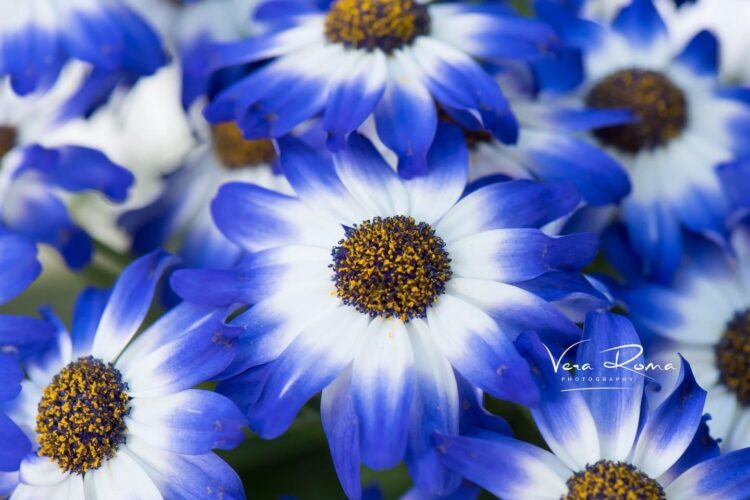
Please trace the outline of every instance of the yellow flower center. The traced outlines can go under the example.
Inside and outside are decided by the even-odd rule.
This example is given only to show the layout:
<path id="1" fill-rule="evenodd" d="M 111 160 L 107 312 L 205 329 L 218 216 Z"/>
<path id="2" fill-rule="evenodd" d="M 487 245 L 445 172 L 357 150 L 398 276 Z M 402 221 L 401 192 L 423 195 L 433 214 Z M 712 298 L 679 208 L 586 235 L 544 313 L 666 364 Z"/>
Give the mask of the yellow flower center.
<path id="1" fill-rule="evenodd" d="M 106 461 L 114 456 L 119 446 L 125 442 L 126 428 L 124 418 L 129 412 L 127 386 L 122 382 L 121 373 L 111 365 L 89 356 L 80 358 L 69 364 L 58 373 L 44 390 L 42 398 L 38 405 L 36 424 L 37 440 L 40 446 L 38 455 L 47 457 L 56 462 L 64 472 L 79 474 L 98 469 Z"/>
<path id="2" fill-rule="evenodd" d="M 341 43 L 348 47 L 361 48 L 372 50 L 378 48 L 388 53 L 412 42 L 416 37 L 429 33 L 430 18 L 426 7 L 414 0 L 336 0 L 330 7 L 325 20 L 325 34 L 328 40 L 335 43 Z"/>
<path id="3" fill-rule="evenodd" d="M 721 339 L 715 348 L 716 362 L 720 375 L 720 381 L 735 393 L 739 402 L 746 406 L 750 406 L 750 310 L 738 314 L 729 322 Z"/>
<path id="4" fill-rule="evenodd" d="M 337 296 L 345 303 L 370 316 L 396 317 L 405 322 L 414 317 L 424 317 L 428 309 L 444 291 L 446 282 L 451 278 L 450 260 L 443 241 L 428 224 L 415 222 L 412 217 L 395 216 L 383 218 L 377 217 L 346 229 L 346 235 L 332 251 L 334 278 Z"/>
<path id="5" fill-rule="evenodd" d="M 251 140 L 244 139 L 241 131 L 235 122 L 224 122 L 212 126 L 212 132 L 215 154 L 221 164 L 228 169 L 237 169 L 247 167 L 263 165 L 269 165 L 276 160 L 276 150 L 272 141 L 267 139 Z"/>
<path id="6" fill-rule="evenodd" d="M 586 98 L 586 104 L 592 108 L 612 109 L 621 108 L 628 109 L 638 118 L 637 122 L 598 129 L 593 133 L 603 144 L 617 148 L 626 153 L 636 153 L 643 149 L 652 149 L 665 145 L 679 136 L 687 123 L 688 117 L 687 103 L 683 91 L 664 75 L 655 71 L 634 69 L 627 69 L 618 71 L 601 80 L 589 92 Z"/>
<path id="7" fill-rule="evenodd" d="M 563 500 L 582 500 L 605 499 L 630 500 L 665 500 L 666 498 L 663 488 L 654 480 L 628 463 L 602 460 L 592 465 L 588 465 L 584 471 L 576 473 L 567 481 L 568 493 L 560 498 Z"/>

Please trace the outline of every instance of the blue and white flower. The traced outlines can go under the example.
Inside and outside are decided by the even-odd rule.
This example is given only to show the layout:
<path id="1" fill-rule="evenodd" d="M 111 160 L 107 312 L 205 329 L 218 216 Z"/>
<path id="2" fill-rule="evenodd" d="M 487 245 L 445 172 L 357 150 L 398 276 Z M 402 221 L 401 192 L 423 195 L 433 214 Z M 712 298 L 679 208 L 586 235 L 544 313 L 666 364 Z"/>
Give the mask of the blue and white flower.
<path id="1" fill-rule="evenodd" d="M 399 156 L 403 168 L 412 172 L 424 171 L 426 154 L 435 136 L 438 119 L 437 102 L 446 113 L 490 132 L 506 143 L 516 141 L 517 124 L 498 85 L 478 62 L 533 59 L 549 51 L 556 42 L 554 32 L 544 23 L 520 16 L 507 6 L 458 2 L 428 4 L 413 0 L 336 0 L 317 8 L 313 2 L 272 0 L 262 4 L 256 12 L 256 19 L 267 24 L 269 28 L 261 35 L 217 47 L 205 60 L 206 67 L 212 70 L 261 62 L 266 62 L 220 94 L 205 111 L 209 121 L 236 120 L 247 138 L 280 137 L 304 121 L 320 114 L 334 148 L 343 145 L 345 135 L 358 128 L 368 117 L 374 117 L 380 139 Z"/>
<path id="2" fill-rule="evenodd" d="M 0 8 L 0 76 L 8 76 L 15 93 L 23 95 L 46 90 L 56 82 L 64 66 L 73 59 L 90 64 L 90 71 L 77 93 L 69 100 L 67 112 L 68 116 L 87 113 L 97 106 L 121 83 L 131 84 L 142 76 L 152 74 L 167 62 L 166 56 L 158 36 L 145 21 L 121 0 L 37 0 L 19 3 L 13 0 L 1 0 Z"/>
<path id="3" fill-rule="evenodd" d="M 533 327 L 554 343 L 580 337 L 579 328 L 552 304 L 578 292 L 597 294 L 577 271 L 594 257 L 598 240 L 587 233 L 554 238 L 537 229 L 574 209 L 581 199 L 572 184 L 540 184 L 525 180 L 490 184 L 463 197 L 469 156 L 462 133 L 454 128 L 442 125 L 428 157 L 428 174 L 405 180 L 358 134 L 349 135 L 347 146 L 333 155 L 333 163 L 290 136 L 280 139 L 280 167 L 297 196 L 288 196 L 251 184 L 233 183 L 223 185 L 211 206 L 215 222 L 225 236 L 251 255 L 232 270 L 178 270 L 171 279 L 174 290 L 186 300 L 215 306 L 238 303 L 253 305 L 235 320 L 246 327 L 237 361 L 224 374 L 232 377 L 217 388 L 234 399 L 247 412 L 252 428 L 265 438 L 275 438 L 288 428 L 303 404 L 322 390 L 322 419 L 339 477 L 348 496 L 360 496 L 359 462 L 376 469 L 392 467 L 405 458 L 415 483 L 425 491 L 447 493 L 458 486 L 460 479 L 442 469 L 430 444 L 431 432 L 457 433 L 460 403 L 455 372 L 496 397 L 529 404 L 536 399 L 528 367 L 511 343 L 520 332 Z"/>
<path id="4" fill-rule="evenodd" d="M 212 378 L 230 363 L 235 355 L 235 339 L 241 329 L 223 323 L 223 312 L 187 305 L 167 313 L 137 336 L 165 270 L 175 263 L 175 258 L 158 251 L 136 260 L 126 268 L 111 291 L 87 289 L 79 297 L 70 331 L 47 309 L 43 314 L 56 326 L 56 338 L 43 354 L 23 364 L 26 375 L 19 397 L 0 406 L 25 435 L 28 450 L 17 471 L 0 473 L 0 494 L 15 499 L 64 498 L 244 498 L 241 482 L 234 472 L 211 450 L 232 448 L 243 439 L 244 415 L 227 399 L 215 393 L 192 388 L 197 384 Z"/>
<path id="5" fill-rule="evenodd" d="M 501 174 L 518 179 L 528 178 L 546 181 L 569 181 L 575 183 L 582 196 L 584 202 L 590 205 L 605 205 L 618 202 L 629 193 L 630 185 L 627 173 L 616 161 L 599 147 L 583 136 L 584 132 L 600 127 L 626 123 L 632 120 L 632 116 L 628 111 L 587 109 L 575 102 L 571 103 L 563 96 L 532 98 L 532 89 L 522 84 L 520 79 L 514 75 L 510 78 L 503 78 L 503 87 L 509 97 L 511 108 L 519 123 L 519 136 L 516 144 L 504 144 L 485 132 L 465 128 L 465 134 L 471 150 L 470 180 Z"/>
<path id="6" fill-rule="evenodd" d="M 485 433 L 478 436 L 437 436 L 436 445 L 444 460 L 452 469 L 503 499 L 529 499 L 631 498 L 648 499 L 744 499 L 750 495 L 750 487 L 746 480 L 750 467 L 750 448 L 720 456 L 717 443 L 710 437 L 704 424 L 703 409 L 706 393 L 697 385 L 687 361 L 680 364 L 678 379 L 669 394 L 659 406 L 649 405 L 642 374 L 631 374 L 634 365 L 583 374 L 598 381 L 593 387 L 606 386 L 612 390 L 572 390 L 562 380 L 573 376 L 555 372 L 548 351 L 534 333 L 519 337 L 517 344 L 532 365 L 542 396 L 539 404 L 532 407 L 531 412 L 550 451 L 500 434 Z M 603 359 L 614 360 L 612 352 L 601 352 L 614 347 L 641 344 L 631 323 L 623 317 L 606 313 L 591 313 L 585 324 L 584 342 L 578 347 L 578 365 L 588 362 L 600 368 Z M 621 356 L 631 359 L 638 352 L 632 348 Z"/>
<path id="7" fill-rule="evenodd" d="M 738 227 L 732 235 L 733 258 L 718 249 L 692 244 L 671 288 L 647 282 L 635 283 L 623 288 L 618 295 L 628 309 L 634 322 L 640 330 L 650 334 L 654 345 L 650 352 L 654 360 L 674 361 L 675 353 L 679 352 L 690 362 L 698 381 L 708 392 L 706 410 L 712 417 L 709 426 L 713 436 L 721 439 L 722 449 L 730 451 L 750 446 L 750 360 L 747 347 L 750 343 L 750 230 Z"/>
<path id="8" fill-rule="evenodd" d="M 72 196 L 85 191 L 97 191 L 113 202 L 123 202 L 134 179 L 131 173 L 111 161 L 102 153 L 94 149 L 77 145 L 49 143 L 51 132 L 56 129 L 54 121 L 56 108 L 66 91 L 56 88 L 44 95 L 34 95 L 20 98 L 11 91 L 8 80 L 4 78 L 0 82 L 0 226 L 3 233 L 17 233 L 32 242 L 52 245 L 61 253 L 70 267 L 76 269 L 83 267 L 90 261 L 93 250 L 92 240 L 73 220 L 68 213 L 67 202 Z M 11 258 L 18 253 L 10 252 L 6 258 Z M 19 276 L 19 283 L 25 280 Z"/>
<path id="9" fill-rule="evenodd" d="M 643 272 L 661 281 L 668 281 L 678 266 L 682 249 L 682 229 L 698 233 L 722 243 L 728 238 L 725 224 L 729 210 L 715 170 L 718 165 L 750 151 L 746 139 L 750 126 L 750 108 L 736 89 L 722 86 L 718 79 L 718 43 L 711 33 L 704 31 L 694 36 L 686 46 L 677 48 L 664 23 L 650 0 L 633 0 L 609 25 L 605 26 L 564 14 L 564 9 L 550 9 L 557 16 L 554 21 L 566 40 L 577 44 L 583 52 L 585 81 L 578 88 L 580 99 L 590 107 L 630 109 L 639 120 L 630 124 L 597 129 L 592 136 L 627 169 L 631 178 L 632 190 L 618 214 L 627 227 L 634 247 L 643 262 Z M 554 82 L 554 74 L 549 73 L 549 81 Z"/>

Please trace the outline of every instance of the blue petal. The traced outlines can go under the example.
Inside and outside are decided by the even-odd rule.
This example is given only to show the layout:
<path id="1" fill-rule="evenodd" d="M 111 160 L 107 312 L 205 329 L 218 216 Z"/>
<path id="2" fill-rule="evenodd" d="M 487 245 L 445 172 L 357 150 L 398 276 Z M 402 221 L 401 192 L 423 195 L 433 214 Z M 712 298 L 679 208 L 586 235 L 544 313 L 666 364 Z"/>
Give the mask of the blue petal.
<path id="1" fill-rule="evenodd" d="M 581 470 L 588 464 L 594 463 L 600 456 L 598 437 L 596 431 L 597 426 L 582 394 L 578 391 L 564 391 L 565 386 L 561 380 L 561 374 L 568 375 L 558 364 L 564 352 L 551 352 L 534 332 L 527 332 L 518 337 L 515 344 L 520 354 L 524 356 L 530 365 L 532 375 L 541 394 L 539 404 L 531 408 L 532 415 L 545 441 L 558 458 L 572 470 Z"/>
<path id="2" fill-rule="evenodd" d="M 439 234 L 446 234 L 448 229 L 454 239 L 489 230 L 511 228 L 538 228 L 570 213 L 580 203 L 580 195 L 572 183 L 549 183 L 545 184 L 523 180 L 492 183 L 468 194 L 453 207 L 437 224 Z"/>
<path id="3" fill-rule="evenodd" d="M 8 226 L 35 241 L 51 244 L 60 251 L 69 267 L 78 270 L 90 262 L 93 251 L 93 245 L 89 237 L 79 228 L 74 224 L 67 211 L 65 204 L 54 194 L 42 186 L 34 189 L 18 192 L 12 203 L 6 204 L 5 221 Z"/>
<path id="4" fill-rule="evenodd" d="M 375 470 L 394 467 L 403 459 L 407 444 L 407 433 L 414 389 L 414 359 L 407 332 L 400 320 L 382 320 L 376 319 L 370 325 L 366 334 L 367 338 L 353 364 L 352 377 L 352 389 L 355 408 L 359 417 L 360 429 L 360 449 L 364 464 Z"/>
<path id="5" fill-rule="evenodd" d="M 715 36 L 709 31 L 703 30 L 694 36 L 683 50 L 674 60 L 687 66 L 696 74 L 702 76 L 717 76 L 719 68 L 719 43 Z"/>
<path id="6" fill-rule="evenodd" d="M 374 114 L 378 135 L 385 145 L 399 156 L 399 169 L 409 173 L 409 175 L 417 175 L 426 172 L 426 154 L 434 139 L 437 125 L 437 113 L 432 96 L 422 83 L 409 61 L 404 61 L 397 57 L 389 58 L 389 77 L 384 95 L 376 107 Z"/>
<path id="7" fill-rule="evenodd" d="M 98 325 L 110 297 L 110 291 L 91 288 L 86 288 L 79 295 L 75 305 L 72 327 L 70 332 L 73 344 L 74 353 L 79 353 L 82 355 L 90 351 L 93 344 Z"/>
<path id="8" fill-rule="evenodd" d="M 47 345 L 49 341 L 53 339 L 56 331 L 54 325 L 47 321 L 27 317 L 4 315 L 0 315 L 0 347 L 12 353 L 18 350 L 22 358 L 23 357 L 30 354 L 37 353 Z"/>
<path id="9" fill-rule="evenodd" d="M 666 493 L 683 498 L 697 498 L 715 500 L 741 500 L 750 497 L 750 482 L 747 478 L 750 471 L 750 447 L 723 455 L 703 462 L 688 470 L 667 487 Z"/>
<path id="10" fill-rule="evenodd" d="M 97 357 L 109 361 L 115 360 L 141 326 L 151 306 L 154 294 L 164 273 L 177 262 L 176 258 L 163 251 L 155 251 L 132 262 L 122 273 L 113 287 L 111 296 L 101 316 L 92 348 L 92 354 Z"/>
<path id="11" fill-rule="evenodd" d="M 634 443 L 639 423 L 641 400 L 643 393 L 644 376 L 626 368 L 603 368 L 606 363 L 616 359 L 610 349 L 617 349 L 618 361 L 640 364 L 644 362 L 642 347 L 631 347 L 618 349 L 622 346 L 640 346 L 640 340 L 633 326 L 625 317 L 608 313 L 590 313 L 586 318 L 584 333 L 584 343 L 579 347 L 577 361 L 579 365 L 590 363 L 595 369 L 587 373 L 587 377 L 595 377 L 602 376 L 620 378 L 623 390 L 598 390 L 584 391 L 584 396 L 595 422 L 606 422 L 606 425 L 598 425 L 597 428 L 602 456 L 615 461 L 626 461 Z"/>
<path id="12" fill-rule="evenodd" d="M 644 472 L 652 477 L 657 477 L 669 469 L 684 453 L 692 441 L 701 423 L 706 393 L 696 382 L 688 362 L 683 359 L 679 377 L 670 395 L 648 416 L 645 424 L 639 435 L 637 444 L 633 454 L 634 463 Z"/>
<path id="13" fill-rule="evenodd" d="M 100 192 L 116 203 L 126 200 L 128 190 L 134 182 L 134 176 L 127 170 L 110 161 L 105 155 L 97 150 L 85 147 L 75 146 L 63 146 L 52 149 L 47 149 L 37 145 L 28 147 L 24 151 L 24 158 L 19 170 L 32 169 L 42 173 L 45 181 L 70 192 L 78 192 L 92 189 Z"/>
<path id="14" fill-rule="evenodd" d="M 0 74 L 10 76 L 10 83 L 14 92 L 19 95 L 27 95 L 37 91 L 46 90 L 56 81 L 63 66 L 68 58 L 64 51 L 59 38 L 59 33 L 32 25 L 26 25 L 16 32 L 0 35 Z"/>
<path id="15" fill-rule="evenodd" d="M 501 498 L 555 498 L 566 492 L 567 487 L 561 475 L 566 472 L 554 455 L 538 447 L 498 434 L 489 439 L 482 439 L 471 437 L 448 436 L 438 435 L 435 439 L 437 449 L 440 451 L 442 460 L 450 467 L 462 476 Z"/>
<path id="16" fill-rule="evenodd" d="M 464 378 L 460 374 L 456 374 L 456 378 L 459 391 L 459 397 L 461 402 L 460 411 L 460 427 L 462 435 L 469 435 L 473 433 L 480 433 L 486 431 L 512 436 L 512 431 L 509 425 L 502 417 L 493 415 L 483 407 L 483 392 L 475 388 Z"/>
<path id="17" fill-rule="evenodd" d="M 529 169 L 543 181 L 571 181 L 575 183 L 581 194 L 584 201 L 593 205 L 603 205 L 618 202 L 629 193 L 631 188 L 628 175 L 619 163 L 599 148 L 581 140 L 556 134 L 546 137 L 545 141 L 531 146 L 525 155 L 530 161 Z"/>
<path id="18" fill-rule="evenodd" d="M 634 0 L 631 4 L 622 9 L 613 22 L 612 27 L 622 35 L 633 45 L 645 49 L 659 39 L 667 36 L 667 29 L 657 10 L 651 0 Z"/>
<path id="19" fill-rule="evenodd" d="M 720 180 L 723 190 L 731 206 L 733 221 L 740 220 L 750 213 L 750 161 L 744 160 L 738 160 L 733 162 L 720 165 L 717 169 L 717 174 Z"/>
<path id="20" fill-rule="evenodd" d="M 205 381 L 211 380 L 230 364 L 236 353 L 236 339 L 243 332 L 241 328 L 228 325 L 223 322 L 224 312 L 219 310 L 207 320 L 199 324 L 189 331 L 175 335 L 173 340 L 163 343 L 136 359 L 118 360 L 116 365 L 130 385 L 129 394 L 134 397 L 153 397 L 185 390 Z"/>
<path id="21" fill-rule="evenodd" d="M 212 203 L 212 212 L 216 225 L 228 239 L 247 251 L 252 252 L 275 246 L 291 243 L 306 244 L 316 244 L 322 242 L 322 246 L 328 246 L 338 240 L 340 236 L 336 232 L 331 239 L 331 227 L 317 214 L 311 214 L 309 208 L 297 199 L 252 184 L 236 183 L 229 183 L 222 185 Z M 251 225 L 242 221 L 254 221 Z M 343 236 L 343 230 L 339 234 Z"/>
<path id="22" fill-rule="evenodd" d="M 539 90 L 554 93 L 563 93 L 574 90 L 584 79 L 583 55 L 579 49 L 571 48 L 564 48 L 552 54 L 548 54 L 530 62 L 530 66 L 534 76 L 534 79 Z"/>
<path id="23" fill-rule="evenodd" d="M 719 441 L 712 438 L 706 421 L 710 420 L 710 415 L 704 415 L 699 428 L 687 449 L 676 463 L 666 472 L 659 477 L 660 484 L 669 484 L 686 471 L 698 464 L 716 457 L 720 455 Z"/>
<path id="24" fill-rule="evenodd" d="M 105 104 L 118 85 L 122 83 L 129 83 L 129 78 L 121 72 L 117 71 L 112 71 L 104 69 L 94 68 L 86 77 L 83 82 L 78 88 L 66 101 L 60 108 L 56 116 L 58 121 L 61 122 L 81 117 L 90 117 L 96 109 Z"/>
<path id="25" fill-rule="evenodd" d="M 359 59 L 342 80 L 335 85 L 328 98 L 323 116 L 323 128 L 330 134 L 341 141 L 345 135 L 359 127 L 372 112 L 384 94 L 387 77 L 386 57 L 381 51 L 374 51 Z"/>
<path id="26" fill-rule="evenodd" d="M 192 455 L 206 454 L 215 448 L 232 449 L 244 439 L 243 427 L 245 423 L 245 417 L 230 400 L 216 393 L 202 390 L 187 390 L 178 393 L 154 398 L 136 398 L 131 405 L 131 410 L 127 418 L 128 430 L 153 445 L 165 450 Z"/>
<path id="27" fill-rule="evenodd" d="M 252 408 L 249 415 L 250 426 L 264 438 L 268 439 L 277 437 L 287 429 L 304 403 L 334 380 L 352 361 L 357 341 L 365 330 L 368 318 L 351 308 L 342 307 L 310 324 L 275 361 L 257 404 Z"/>
<path id="28" fill-rule="evenodd" d="M 2 442 L 2 446 L 0 446 L 0 471 L 17 471 L 24 456 L 31 452 L 31 444 L 29 440 L 22 430 L 9 418 L 4 414 L 0 412 L 0 442 Z"/>
<path id="29" fill-rule="evenodd" d="M 441 462 L 438 451 L 434 446 L 433 437 L 435 433 L 453 435 L 459 433 L 460 404 L 459 393 L 453 368 L 431 337 L 432 333 L 422 319 L 410 322 L 412 348 L 414 352 L 415 366 L 417 372 L 413 408 L 409 424 L 409 441 L 406 458 L 406 464 L 415 486 L 426 492 L 438 495 L 447 494 L 456 489 L 461 479 Z"/>
<path id="30" fill-rule="evenodd" d="M 219 382 L 216 387 L 216 392 L 225 396 L 232 400 L 243 413 L 247 414 L 256 403 L 263 389 L 269 373 L 269 368 L 273 365 L 269 363 L 264 365 L 257 366 Z M 219 376 L 224 377 L 224 372 Z"/>
<path id="31" fill-rule="evenodd" d="M 16 359 L 8 354 L 0 353 L 0 402 L 9 400 L 17 396 L 21 389 L 21 382 L 24 378 L 24 374 Z"/>
<path id="32" fill-rule="evenodd" d="M 37 252 L 36 245 L 22 236 L 11 234 L 0 234 L 0 305 L 14 298 L 29 286 L 41 272 L 41 265 L 37 259 Z"/>
<path id="33" fill-rule="evenodd" d="M 624 218 L 633 247 L 640 257 L 643 263 L 642 273 L 660 282 L 669 282 L 679 266 L 682 253 L 682 238 L 680 226 L 670 208 L 663 201 L 650 204 L 640 203 L 633 200 L 626 200 L 624 208 Z"/>
<path id="34" fill-rule="evenodd" d="M 307 201 L 321 206 L 342 219 L 355 218 L 363 210 L 358 201 L 352 197 L 338 176 L 332 161 L 298 139 L 291 137 L 286 137 L 279 140 L 279 165 L 282 172 L 299 197 Z"/>
<path id="35" fill-rule="evenodd" d="M 333 383 L 323 390 L 321 405 L 321 420 L 328 442 L 335 469 L 343 489 L 348 498 L 355 499 L 360 498 L 362 494 L 360 474 L 360 464 L 361 460 L 360 447 L 359 418 L 355 409 L 351 389 L 351 373 L 347 371 L 339 376 Z"/>
<path id="36" fill-rule="evenodd" d="M 595 279 L 585 277 L 581 274 L 552 271 L 531 280 L 514 284 L 518 287 L 532 293 L 548 302 L 554 302 L 557 307 L 561 307 L 569 314 L 577 312 L 577 317 L 583 318 L 587 312 L 597 309 L 608 309 L 612 304 L 612 300 Z M 530 328 L 538 331 L 538 328 Z"/>

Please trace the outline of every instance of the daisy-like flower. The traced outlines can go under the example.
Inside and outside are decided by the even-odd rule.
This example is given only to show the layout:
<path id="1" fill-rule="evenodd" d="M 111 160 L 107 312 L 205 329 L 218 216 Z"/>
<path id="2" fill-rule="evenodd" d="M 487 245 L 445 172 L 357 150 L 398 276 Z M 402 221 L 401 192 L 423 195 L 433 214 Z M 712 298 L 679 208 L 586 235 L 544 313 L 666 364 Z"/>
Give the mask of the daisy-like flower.
<path id="1" fill-rule="evenodd" d="M 728 209 L 715 169 L 718 165 L 748 152 L 747 134 L 750 129 L 750 111 L 739 90 L 721 86 L 717 77 L 718 45 L 714 36 L 705 30 L 694 36 L 686 46 L 675 49 L 674 41 L 650 0 L 634 0 L 621 11 L 608 27 L 561 14 L 562 9 L 553 10 L 558 14 L 557 25 L 570 40 L 575 40 L 584 52 L 585 81 L 579 88 L 580 98 L 588 107 L 608 109 L 619 108 L 630 110 L 637 119 L 634 123 L 597 129 L 591 135 L 627 169 L 631 178 L 632 190 L 618 214 L 627 227 L 635 249 L 643 262 L 643 272 L 661 281 L 668 281 L 678 266 L 682 249 L 682 228 L 702 234 L 717 241 L 725 241 L 727 237 L 725 226 Z"/>
<path id="2" fill-rule="evenodd" d="M 501 174 L 516 178 L 527 178 L 545 181 L 569 181 L 575 183 L 582 196 L 583 201 L 591 205 L 604 205 L 618 202 L 629 193 L 630 185 L 627 174 L 619 164 L 599 147 L 581 134 L 595 128 L 625 123 L 633 119 L 629 111 L 592 109 L 578 106 L 576 102 L 569 104 L 564 96 L 532 98 L 532 86 L 517 74 L 502 78 L 504 88 L 510 100 L 511 108 L 519 123 L 519 136 L 516 144 L 504 144 L 489 133 L 474 129 L 471 123 L 461 123 L 471 154 L 470 180 Z"/>
<path id="3" fill-rule="evenodd" d="M 551 452 L 500 434 L 485 433 L 476 437 L 438 436 L 435 443 L 447 465 L 465 477 L 503 499 L 537 499 L 626 498 L 656 500 L 705 498 L 731 500 L 748 498 L 750 487 L 746 480 L 750 467 L 750 448 L 719 456 L 719 449 L 702 422 L 703 407 L 706 393 L 696 383 L 688 363 L 682 362 L 677 380 L 670 393 L 659 406 L 651 406 L 644 391 L 644 373 L 632 373 L 636 363 L 643 363 L 643 356 L 635 357 L 640 341 L 631 323 L 623 317 L 605 313 L 592 313 L 586 322 L 584 341 L 579 347 L 577 364 L 589 363 L 596 367 L 585 376 L 596 380 L 594 387 L 607 387 L 611 390 L 572 390 L 563 380 L 573 377 L 561 367 L 557 373 L 549 352 L 534 334 L 521 336 L 516 343 L 532 365 L 542 396 L 539 404 L 530 410 Z M 614 368 L 603 368 L 605 359 L 615 364 Z M 618 349 L 619 361 L 615 358 L 612 348 Z M 623 361 L 632 359 L 631 363 L 622 368 Z"/>
<path id="4" fill-rule="evenodd" d="M 90 190 L 97 191 L 113 202 L 123 202 L 134 179 L 131 173 L 114 163 L 98 150 L 76 145 L 47 145 L 48 134 L 55 129 L 53 119 L 65 90 L 56 88 L 46 94 L 18 97 L 11 91 L 7 78 L 0 79 L 0 233 L 17 233 L 32 242 L 50 244 L 58 250 L 71 268 L 81 268 L 90 261 L 93 249 L 91 239 L 69 216 L 66 200 L 72 195 Z M 31 277 L 33 266 L 28 259 L 27 264 L 12 271 L 28 270 L 30 274 L 2 286 L 9 287 L 19 285 Z M 4 258 L 9 259 L 21 254 L 9 251 Z"/>
<path id="5" fill-rule="evenodd" d="M 239 329 L 223 323 L 223 312 L 188 305 L 176 308 L 135 337 L 148 311 L 157 285 L 174 258 L 160 251 L 136 260 L 124 270 L 111 292 L 92 289 L 85 290 L 78 300 L 70 332 L 49 310 L 44 313 L 57 329 L 57 340 L 41 355 L 24 364 L 28 379 L 23 381 L 21 395 L 1 407 L 28 438 L 28 450 L 17 472 L 0 473 L 0 494 L 15 499 L 64 498 L 244 498 L 241 482 L 231 468 L 211 452 L 215 448 L 231 448 L 243 439 L 244 418 L 234 404 L 220 394 L 191 388 L 212 377 L 229 365 L 235 354 L 234 341 Z"/>
<path id="6" fill-rule="evenodd" d="M 86 112 L 96 105 L 120 83 L 132 83 L 140 77 L 152 74 L 167 61 L 158 36 L 144 20 L 121 0 L 37 0 L 19 3 L 14 0 L 1 0 L 0 5 L 0 52 L 3 56 L 0 62 L 0 76 L 8 76 L 14 91 L 21 96 L 45 90 L 55 83 L 66 63 L 71 60 L 78 60 L 90 64 L 90 72 L 75 96 L 77 111 Z"/>
<path id="7" fill-rule="evenodd" d="M 225 236 L 251 255 L 232 270 L 178 270 L 172 277 L 172 286 L 185 300 L 210 304 L 255 304 L 235 320 L 246 327 L 241 352 L 218 390 L 232 397 L 248 414 L 252 427 L 266 439 L 283 434 L 305 402 L 322 390 L 322 416 L 337 471 L 348 496 L 360 496 L 359 462 L 377 470 L 394 466 L 405 458 L 415 483 L 426 491 L 447 493 L 458 486 L 458 478 L 444 471 L 429 443 L 432 432 L 457 433 L 460 403 L 454 370 L 474 385 L 500 398 L 526 403 L 536 399 L 527 364 L 514 349 L 512 339 L 524 329 L 539 329 L 551 343 L 581 337 L 578 328 L 549 301 L 563 300 L 562 291 L 582 277 L 576 272 L 596 254 L 597 240 L 590 234 L 550 237 L 537 228 L 567 214 L 581 199 L 571 184 L 542 185 L 526 180 L 490 184 L 460 199 L 466 183 L 468 154 L 462 134 L 455 128 L 442 126 L 427 159 L 428 174 L 404 181 L 365 138 L 353 133 L 331 162 L 293 138 L 280 139 L 280 167 L 297 196 L 287 196 L 251 184 L 232 183 L 222 186 L 212 205 L 214 220 Z"/>
<path id="8" fill-rule="evenodd" d="M 713 437 L 721 438 L 722 450 L 733 450 L 750 447 L 750 358 L 747 347 L 750 343 L 750 231 L 746 228 L 737 228 L 732 235 L 733 259 L 717 249 L 692 244 L 671 288 L 650 283 L 636 283 L 622 289 L 618 295 L 630 312 L 633 322 L 643 331 L 653 335 L 654 347 L 649 351 L 654 360 L 674 361 L 675 352 L 679 352 L 691 363 L 698 381 L 708 392 L 706 408 L 713 418 L 709 423 Z"/>
<path id="9" fill-rule="evenodd" d="M 211 69 L 268 61 L 216 97 L 206 111 L 209 121 L 236 120 L 247 138 L 282 136 L 307 119 L 322 113 L 323 127 L 330 135 L 334 147 L 342 145 L 345 136 L 373 115 L 381 140 L 401 158 L 403 168 L 422 172 L 426 153 L 434 139 L 438 119 L 435 101 L 449 114 L 470 116 L 486 130 L 506 142 L 514 142 L 518 126 L 499 87 L 478 61 L 501 61 L 534 58 L 547 51 L 556 39 L 551 29 L 539 21 L 521 17 L 506 6 L 459 2 L 427 4 L 414 0 L 335 0 L 317 10 L 314 3 L 303 1 L 271 1 L 260 5 L 255 18 L 268 24 L 268 30 L 262 35 L 219 47 L 207 58 L 206 65 Z"/>
<path id="10" fill-rule="evenodd" d="M 235 122 L 227 122 L 210 126 L 198 117 L 197 144 L 188 154 L 181 167 L 166 178 L 163 194 L 148 206 L 125 213 L 120 220 L 120 224 L 133 234 L 133 250 L 144 253 L 160 246 L 179 234 L 182 239 L 179 252 L 185 267 L 207 267 L 220 268 L 234 266 L 241 254 L 241 249 L 226 238 L 216 227 L 211 217 L 210 204 L 220 185 L 230 182 L 249 182 L 272 190 L 289 193 L 291 189 L 283 176 L 273 168 L 277 158 L 276 145 L 269 139 L 245 140 Z"/>

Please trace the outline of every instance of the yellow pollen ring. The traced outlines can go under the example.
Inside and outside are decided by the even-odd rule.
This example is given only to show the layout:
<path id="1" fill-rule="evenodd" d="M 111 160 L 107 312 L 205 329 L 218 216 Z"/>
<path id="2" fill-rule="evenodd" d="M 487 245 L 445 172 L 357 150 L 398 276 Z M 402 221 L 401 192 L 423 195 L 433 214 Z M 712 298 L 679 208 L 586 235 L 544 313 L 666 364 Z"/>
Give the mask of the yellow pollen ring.
<path id="1" fill-rule="evenodd" d="M 430 18 L 426 7 L 413 0 L 337 0 L 331 6 L 325 20 L 325 35 L 330 42 L 344 44 L 345 46 L 370 50 L 378 48 L 388 53 L 412 42 L 418 36 L 429 33 Z"/>
<path id="2" fill-rule="evenodd" d="M 129 411 L 127 387 L 122 381 L 121 374 L 111 365 L 89 356 L 81 358 L 64 367 L 44 390 L 38 409 L 35 428 L 39 445 L 38 455 L 47 457 L 56 462 L 63 471 L 78 474 L 97 469 L 107 460 L 113 457 L 120 445 L 125 442 L 126 427 L 124 420 Z"/>
<path id="3" fill-rule="evenodd" d="M 610 499 L 635 500 L 665 500 L 666 496 L 662 487 L 659 483 L 631 465 L 624 462 L 614 462 L 607 460 L 601 460 L 592 465 L 588 465 L 583 471 L 576 473 L 567 481 L 568 493 L 562 496 L 561 500 Z"/>

